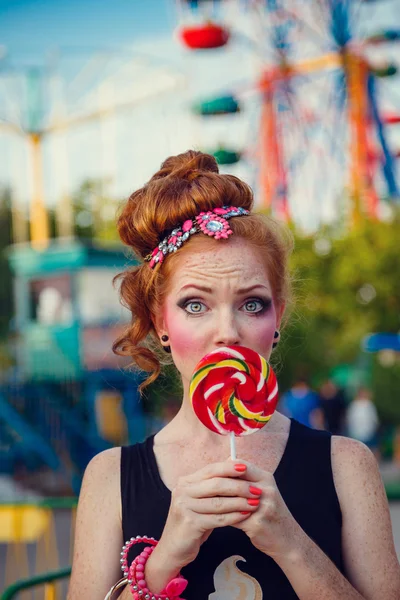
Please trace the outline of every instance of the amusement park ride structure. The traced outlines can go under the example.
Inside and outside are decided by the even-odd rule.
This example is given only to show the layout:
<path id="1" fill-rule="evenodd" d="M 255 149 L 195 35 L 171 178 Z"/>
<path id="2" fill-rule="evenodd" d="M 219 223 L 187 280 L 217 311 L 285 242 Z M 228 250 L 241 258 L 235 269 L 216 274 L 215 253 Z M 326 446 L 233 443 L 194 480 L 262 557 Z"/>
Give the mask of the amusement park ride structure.
<path id="1" fill-rule="evenodd" d="M 94 48 L 92 56 L 74 76 L 68 81 L 58 68 L 59 59 L 50 60 L 48 64 L 17 66 L 4 58 L 0 65 L 0 77 L 3 81 L 2 91 L 9 89 L 5 96 L 0 116 L 0 131 L 26 141 L 30 151 L 30 161 L 32 177 L 29 223 L 31 246 L 43 251 L 49 244 L 49 220 L 44 188 L 43 146 L 46 140 L 73 132 L 84 126 L 96 123 L 103 127 L 108 119 L 130 111 L 136 107 L 181 88 L 184 84 L 184 78 L 171 68 L 153 58 L 128 49 L 112 50 Z M 57 206 L 57 237 L 72 239 L 74 228 L 71 202 L 67 198 Z M 60 170 L 68 169 L 65 146 L 58 145 L 56 155 L 52 167 L 57 178 L 61 175 Z M 80 100 L 68 106 L 66 89 L 73 89 Z M 142 81 L 144 71 L 152 83 L 148 86 Z M 122 78 L 124 84 L 117 95 L 114 90 Z M 108 64 L 114 59 L 117 65 L 111 73 Z M 11 105 L 15 105 L 10 117 L 6 108 Z M 54 53 L 55 57 L 64 55 L 61 49 Z M 11 92 L 19 89 L 19 97 Z M 76 104 L 84 107 L 77 110 Z M 18 104 L 20 110 L 14 110 Z M 118 72 L 122 73 L 118 80 Z M 80 48 L 74 48 L 75 53 Z"/>
<path id="2" fill-rule="evenodd" d="M 14 278 L 14 298 L 15 312 L 10 339 L 10 350 L 14 360 L 13 368 L 3 368 L 0 384 L 0 432 L 2 440 L 0 451 L 1 472 L 11 473 L 20 468 L 34 472 L 44 466 L 54 471 L 62 486 L 78 491 L 85 466 L 93 455 L 112 444 L 138 441 L 145 436 L 147 424 L 139 398 L 138 386 L 142 380 L 142 374 L 126 371 L 127 360 L 118 360 L 112 352 L 112 344 L 127 326 L 128 314 L 119 304 L 118 295 L 112 284 L 114 276 L 125 268 L 128 261 L 134 266 L 133 256 L 128 259 L 122 247 L 102 247 L 92 242 L 74 239 L 74 226 L 71 202 L 65 201 L 58 210 L 57 238 L 50 240 L 48 212 L 43 183 L 43 140 L 97 121 L 101 128 L 103 120 L 180 88 L 185 81 L 180 75 L 162 65 L 155 69 L 151 58 L 136 54 L 129 56 L 123 53 L 122 78 L 144 64 L 149 83 L 138 90 L 125 78 L 125 86 L 113 102 L 103 96 L 105 88 L 115 85 L 115 72 L 108 73 L 104 58 L 90 60 L 76 77 L 76 89 L 83 80 L 84 111 L 70 110 L 60 93 L 52 107 L 49 99 L 52 86 L 60 90 L 61 82 L 58 73 L 41 66 L 18 68 L 6 64 L 0 71 L 0 76 L 17 77 L 23 92 L 14 102 L 27 105 L 19 111 L 22 118 L 13 118 L 6 112 L 13 102 L 5 103 L 0 118 L 0 130 L 27 142 L 30 148 L 33 194 L 30 205 L 30 240 L 15 244 L 6 251 Z M 158 74 L 152 82 L 151 72 Z M 12 92 L 17 86 L 8 85 Z M 87 86 L 95 78 L 96 84 Z"/>
<path id="3" fill-rule="evenodd" d="M 177 0 L 179 23 L 177 36 L 184 46 L 197 54 L 234 43 L 243 43 L 244 53 L 250 49 L 260 61 L 259 76 L 244 89 L 238 89 L 196 104 L 195 112 L 204 116 L 239 113 L 243 92 L 256 94 L 260 104 L 256 160 L 258 164 L 260 205 L 286 220 L 292 219 L 291 198 L 294 188 L 300 188 L 303 194 L 310 193 L 306 185 L 307 164 L 314 182 L 311 193 L 317 195 L 320 203 L 324 202 L 325 188 L 335 187 L 338 197 L 346 191 L 351 204 L 347 211 L 349 223 L 356 224 L 364 216 L 378 218 L 380 197 L 395 201 L 400 197 L 395 162 L 400 154 L 399 148 L 391 149 L 388 139 L 388 128 L 400 125 L 400 114 L 395 102 L 391 111 L 382 110 L 382 79 L 396 76 L 398 67 L 382 57 L 382 49 L 400 40 L 400 30 L 390 29 L 374 34 L 360 33 L 361 25 L 371 21 L 373 6 L 378 11 L 380 3 L 356 0 L 261 0 Z M 249 150 L 220 148 L 216 155 L 219 162 L 232 164 L 249 155 Z M 251 21 L 245 35 L 241 30 L 241 20 Z M 236 22 L 227 26 L 233 8 L 236 12 Z M 378 180 L 383 178 L 386 190 L 382 190 Z M 376 49 L 381 56 L 373 58 Z"/>

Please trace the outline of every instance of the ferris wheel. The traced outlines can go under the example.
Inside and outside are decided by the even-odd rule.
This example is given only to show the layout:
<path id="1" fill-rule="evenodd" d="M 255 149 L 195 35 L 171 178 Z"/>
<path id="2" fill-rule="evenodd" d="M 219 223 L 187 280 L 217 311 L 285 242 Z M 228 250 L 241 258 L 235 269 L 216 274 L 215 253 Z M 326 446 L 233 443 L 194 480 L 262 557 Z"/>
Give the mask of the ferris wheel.
<path id="1" fill-rule="evenodd" d="M 253 182 L 259 206 L 286 220 L 295 220 L 303 224 L 311 221 L 315 226 L 339 216 L 354 224 L 364 217 L 378 218 L 385 200 L 394 201 L 400 198 L 396 160 L 400 154 L 400 79 L 397 75 L 396 44 L 400 39 L 400 29 L 392 29 L 389 24 L 400 22 L 400 5 L 394 0 L 381 1 L 343 0 L 177 0 L 179 23 L 177 35 L 186 48 L 205 54 L 216 48 L 215 63 L 220 59 L 222 49 L 238 45 L 257 62 L 257 72 L 240 86 L 236 85 L 196 104 L 193 109 L 204 117 L 225 114 L 238 114 L 249 106 L 256 107 L 256 116 L 251 119 L 251 134 L 242 148 L 219 148 L 215 154 L 221 163 L 247 160 L 255 166 L 256 178 Z"/>

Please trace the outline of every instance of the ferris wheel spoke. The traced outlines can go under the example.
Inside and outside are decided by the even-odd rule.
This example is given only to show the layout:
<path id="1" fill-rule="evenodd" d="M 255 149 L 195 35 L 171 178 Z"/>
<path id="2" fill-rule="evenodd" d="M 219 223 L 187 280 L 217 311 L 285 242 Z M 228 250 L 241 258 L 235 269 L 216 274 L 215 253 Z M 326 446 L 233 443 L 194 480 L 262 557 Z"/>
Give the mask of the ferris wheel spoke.
<path id="1" fill-rule="evenodd" d="M 321 132 L 325 136 L 329 157 L 337 162 L 342 167 L 345 165 L 347 152 L 346 143 L 346 94 L 344 85 L 338 85 L 333 81 L 331 85 L 331 89 L 326 104 L 325 119 L 321 119 Z"/>
<path id="2" fill-rule="evenodd" d="M 290 91 L 287 90 L 285 96 L 286 101 L 288 101 L 289 109 L 286 118 L 286 124 L 282 128 L 286 132 L 283 136 L 283 146 L 288 165 L 288 180 L 296 180 L 296 174 L 308 160 L 308 151 L 310 147 L 310 141 L 307 128 L 307 120 L 302 111 L 297 101 L 290 97 Z M 309 174 L 306 168 L 304 175 L 304 183 L 306 188 L 310 188 Z"/>
<path id="3" fill-rule="evenodd" d="M 334 188 L 334 182 L 336 178 L 332 176 L 332 169 L 331 158 L 335 159 L 339 158 L 338 167 L 343 163 L 343 148 L 345 135 L 343 132 L 344 118 L 344 112 L 343 107 L 339 106 L 336 99 L 338 93 L 336 87 L 332 85 L 329 94 L 327 104 L 322 96 L 319 101 L 323 106 L 325 117 L 325 105 L 328 113 L 336 108 L 332 127 L 329 120 L 320 116 L 318 117 L 319 126 L 317 132 L 310 131 L 309 124 L 302 119 L 302 112 L 300 111 L 297 116 L 298 126 L 303 133 L 302 138 L 302 144 L 305 144 L 304 160 L 296 165 L 299 172 L 301 166 L 304 170 L 307 175 L 307 186 L 310 192 L 310 198 L 321 198 L 321 190 L 316 196 L 316 191 L 322 180 L 326 182 L 331 181 L 330 187 Z M 328 138 L 331 145 L 330 153 L 322 152 L 322 148 L 326 148 L 326 144 L 321 137 Z M 335 156 L 341 144 L 342 150 L 341 155 Z M 321 170 L 326 172 L 326 176 L 322 177 Z M 316 173 L 320 173 L 317 179 Z"/>
<path id="4" fill-rule="evenodd" d="M 370 3 L 366 4 L 363 0 L 354 0 L 351 9 L 351 19 L 353 35 L 358 39 L 362 38 L 363 34 L 362 29 L 364 21 L 362 18 L 362 12 L 368 11 L 368 22 L 374 22 L 377 12 L 377 8 Z"/>
<path id="5" fill-rule="evenodd" d="M 390 83 L 383 80 L 380 80 L 379 85 L 379 87 L 384 87 L 385 89 L 384 94 L 381 95 L 386 99 L 390 99 L 392 103 L 393 101 L 394 106 L 400 106 L 400 90 L 396 87 L 394 85 L 390 85 Z M 400 109 L 398 109 L 399 111 L 400 113 Z"/>
<path id="6" fill-rule="evenodd" d="M 315 26 L 318 21 L 312 22 L 303 15 L 300 14 L 292 9 L 285 9 L 284 12 L 286 13 L 287 17 L 292 19 L 296 22 L 298 27 L 301 31 L 306 33 L 307 35 L 311 34 L 312 38 L 308 38 L 308 42 L 309 41 L 317 45 L 318 48 L 321 49 L 321 45 L 326 47 L 326 32 L 323 27 L 317 28 Z"/>
<path id="7" fill-rule="evenodd" d="M 330 10 L 331 0 L 317 0 L 316 2 L 312 2 L 315 12 L 319 17 L 319 22 L 324 23 L 325 27 L 329 21 Z M 322 32 L 326 34 L 326 30 Z"/>

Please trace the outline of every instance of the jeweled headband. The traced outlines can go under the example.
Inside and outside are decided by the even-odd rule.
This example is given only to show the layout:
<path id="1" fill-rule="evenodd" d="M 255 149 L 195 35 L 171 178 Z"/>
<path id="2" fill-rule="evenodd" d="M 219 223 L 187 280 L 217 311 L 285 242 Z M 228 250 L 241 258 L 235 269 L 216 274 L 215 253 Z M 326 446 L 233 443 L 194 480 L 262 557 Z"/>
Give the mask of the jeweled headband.
<path id="1" fill-rule="evenodd" d="M 221 208 L 216 208 L 211 211 L 202 212 L 194 218 L 186 220 L 183 224 L 173 229 L 171 233 L 162 240 L 152 253 L 146 256 L 144 260 L 149 262 L 150 268 L 154 268 L 158 263 L 161 264 L 168 253 L 176 252 L 191 235 L 201 232 L 216 239 L 227 238 L 233 233 L 229 226 L 228 219 L 234 217 L 248 215 L 249 211 L 241 207 L 229 206 L 225 206 Z"/>

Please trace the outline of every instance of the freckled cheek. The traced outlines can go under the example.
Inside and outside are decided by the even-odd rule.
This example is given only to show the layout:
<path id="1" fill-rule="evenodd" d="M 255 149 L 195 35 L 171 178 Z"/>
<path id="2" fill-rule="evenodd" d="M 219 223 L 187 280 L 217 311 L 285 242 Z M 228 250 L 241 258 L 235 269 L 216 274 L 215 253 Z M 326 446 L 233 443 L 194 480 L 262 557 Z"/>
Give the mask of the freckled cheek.
<path id="1" fill-rule="evenodd" d="M 188 319 L 181 308 L 168 308 L 168 306 L 164 312 L 164 319 L 173 349 L 174 356 L 177 357 L 188 358 L 188 352 L 195 355 L 197 347 L 200 347 L 204 340 L 202 340 L 201 332 L 199 327 L 196 328 L 195 319 Z"/>
<path id="2" fill-rule="evenodd" d="M 272 345 L 274 341 L 274 334 L 277 327 L 275 311 L 272 311 L 258 318 L 252 318 L 245 335 L 245 341 L 243 338 L 244 345 L 248 345 L 256 350 L 265 357 L 269 357 Z"/>
<path id="3" fill-rule="evenodd" d="M 271 345 L 274 337 L 275 328 L 275 324 L 269 319 L 259 319 L 255 326 L 251 328 L 251 335 L 253 339 L 258 345 L 263 346 L 267 346 Z"/>

